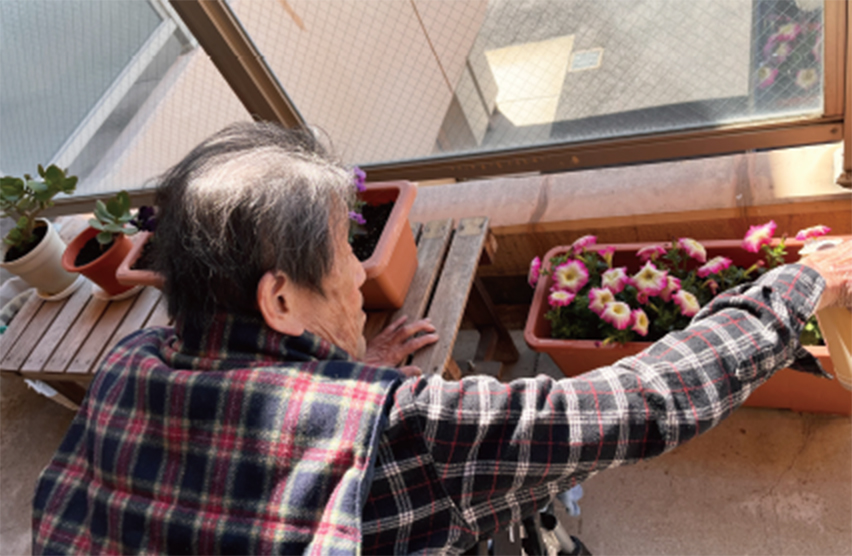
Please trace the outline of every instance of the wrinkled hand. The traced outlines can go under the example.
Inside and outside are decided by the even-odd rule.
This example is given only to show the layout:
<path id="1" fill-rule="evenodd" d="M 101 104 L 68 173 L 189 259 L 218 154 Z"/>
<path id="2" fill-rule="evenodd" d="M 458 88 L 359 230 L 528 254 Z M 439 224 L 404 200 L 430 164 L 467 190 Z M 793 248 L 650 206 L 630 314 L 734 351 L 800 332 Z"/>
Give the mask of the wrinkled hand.
<path id="1" fill-rule="evenodd" d="M 834 306 L 839 306 L 852 309 L 852 240 L 848 240 L 835 247 L 819 250 L 800 259 L 801 264 L 808 266 L 819 272 L 826 281 L 826 287 L 820 299 L 817 310 Z"/>
<path id="2" fill-rule="evenodd" d="M 363 362 L 371 365 L 395 367 L 401 363 L 410 355 L 421 348 L 434 343 L 438 341 L 438 335 L 434 333 L 436 329 L 428 319 L 422 319 L 409 325 L 405 325 L 407 317 L 403 316 L 395 321 L 368 343 L 364 357 Z M 418 376 L 423 372 L 415 366 L 404 366 L 399 369 L 406 376 Z M 425 334 L 416 337 L 421 332 Z"/>

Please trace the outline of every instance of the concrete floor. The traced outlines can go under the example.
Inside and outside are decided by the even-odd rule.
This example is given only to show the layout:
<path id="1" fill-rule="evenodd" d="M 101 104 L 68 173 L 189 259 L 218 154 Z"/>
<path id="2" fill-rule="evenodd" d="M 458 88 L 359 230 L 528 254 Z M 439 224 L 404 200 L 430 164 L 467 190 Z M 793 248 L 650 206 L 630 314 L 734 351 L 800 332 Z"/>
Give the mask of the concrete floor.
<path id="1" fill-rule="evenodd" d="M 594 554 L 796 554 L 829 555 L 852 554 L 852 418 L 815 415 L 772 410 L 742 409 L 713 431 L 659 459 L 603 473 L 585 482 L 581 516 L 564 520 L 569 532 L 580 537 Z M 23 555 L 30 552 L 30 504 L 34 481 L 55 450 L 72 418 L 71 412 L 28 389 L 20 379 L 4 375 L 0 379 L 0 555 Z M 520 330 L 511 333 L 522 354 L 520 361 L 503 369 L 506 378 L 546 373 L 557 378 L 562 376 L 549 357 L 526 350 Z M 454 354 L 463 369 L 476 348 L 477 331 L 460 331 Z"/>

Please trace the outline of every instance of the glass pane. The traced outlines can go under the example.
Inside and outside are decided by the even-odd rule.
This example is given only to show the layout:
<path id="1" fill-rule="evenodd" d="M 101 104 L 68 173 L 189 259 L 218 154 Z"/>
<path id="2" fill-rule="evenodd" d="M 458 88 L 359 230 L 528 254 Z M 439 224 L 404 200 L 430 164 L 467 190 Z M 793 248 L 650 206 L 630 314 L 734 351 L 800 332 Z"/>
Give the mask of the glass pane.
<path id="1" fill-rule="evenodd" d="M 76 194 L 106 193 L 123 189 L 138 189 L 176 162 L 203 138 L 231 122 L 251 118 L 212 63 L 170 11 L 166 0 L 0 0 L 0 126 L 0 174 L 7 175 L 35 174 L 37 164 L 58 163 L 80 177 Z"/>
<path id="2" fill-rule="evenodd" d="M 823 113 L 822 0 L 649 0 L 625 2 L 590 0 L 372 0 L 253 0 L 232 3 L 234 10 L 306 121 L 326 131 L 346 159 L 357 164 L 422 159 L 440 155 L 615 138 L 793 117 L 813 117 Z"/>

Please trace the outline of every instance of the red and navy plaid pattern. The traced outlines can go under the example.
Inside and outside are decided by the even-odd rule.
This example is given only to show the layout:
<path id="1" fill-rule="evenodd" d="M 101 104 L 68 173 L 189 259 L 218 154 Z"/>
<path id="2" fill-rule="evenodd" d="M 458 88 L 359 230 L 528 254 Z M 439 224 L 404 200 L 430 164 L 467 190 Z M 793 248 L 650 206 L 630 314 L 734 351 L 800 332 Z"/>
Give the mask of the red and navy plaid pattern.
<path id="1" fill-rule="evenodd" d="M 380 444 L 373 483 L 363 517 L 364 553 L 390 554 L 446 552 L 455 554 L 547 504 L 551 497 L 605 469 L 636 462 L 664 453 L 716 425 L 777 370 L 797 362 L 820 374 L 818 363 L 798 344 L 798 336 L 825 285 L 816 272 L 798 264 L 774 270 L 755 283 L 721 295 L 699 313 L 687 330 L 671 334 L 639 355 L 577 377 L 558 381 L 542 376 L 504 384 L 488 377 L 473 377 L 451 383 L 434 376 L 406 381 L 395 393 L 388 424 Z"/>
<path id="2" fill-rule="evenodd" d="M 188 331 L 178 339 L 171 328 L 147 329 L 122 341 L 101 367 L 57 454 L 39 478 L 34 504 L 34 553 L 113 553 L 350 554 L 360 550 L 361 510 L 367 494 L 388 393 L 399 381 L 399 372 L 356 364 L 343 352 L 312 335 L 290 338 L 279 335 L 254 320 L 218 317 L 208 330 Z"/>
<path id="3" fill-rule="evenodd" d="M 712 428 L 779 368 L 792 365 L 822 372 L 798 343 L 798 335 L 825 285 L 813 270 L 795 264 L 771 272 L 754 284 L 722 295 L 698 314 L 688 329 L 668 336 L 643 353 L 579 377 L 557 381 L 542 377 L 503 384 L 487 377 L 471 377 L 455 384 L 435 376 L 410 379 L 394 390 L 395 371 L 358 366 L 337 349 L 311 336 L 284 339 L 258 324 L 230 318 L 217 320 L 203 330 L 183 330 L 179 337 L 164 329 L 145 332 L 122 342 L 99 373 L 61 448 L 38 482 L 34 515 L 35 552 L 135 552 L 252 553 L 355 552 L 360 525 L 363 553 L 459 553 L 480 539 L 547 504 L 551 496 L 605 469 L 656 456 Z M 285 474 L 283 466 L 306 464 L 306 481 Z M 336 457 L 318 474 L 312 466 L 331 452 Z M 339 439 L 354 439 L 351 448 L 338 449 Z M 366 497 L 360 521 L 352 513 Z"/>

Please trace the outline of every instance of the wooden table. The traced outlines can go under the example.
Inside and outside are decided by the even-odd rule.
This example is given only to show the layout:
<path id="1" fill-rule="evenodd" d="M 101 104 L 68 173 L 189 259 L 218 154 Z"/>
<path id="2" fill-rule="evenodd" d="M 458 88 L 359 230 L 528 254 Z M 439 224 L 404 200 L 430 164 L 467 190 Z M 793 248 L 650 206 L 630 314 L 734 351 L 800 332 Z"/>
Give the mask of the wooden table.
<path id="1" fill-rule="evenodd" d="M 461 219 L 456 227 L 450 219 L 412 225 L 418 248 L 418 268 L 402 308 L 397 311 L 369 312 L 364 335 L 369 339 L 400 315 L 407 315 L 410 322 L 427 315 L 438 330 L 439 341 L 415 354 L 411 362 L 427 373 L 442 373 L 459 380 L 462 373 L 452 358 L 452 348 L 465 313 L 481 333 L 475 360 L 517 361 L 518 353 L 507 331 L 498 318 L 488 295 L 475 275 L 480 262 L 489 263 L 496 251 L 496 242 L 489 233 L 487 217 Z M 93 297 L 91 284 L 87 282 L 66 300 L 46 301 L 33 294 L 0 337 L 0 371 L 14 373 L 25 378 L 41 380 L 56 390 L 61 403 L 72 407 L 80 402 L 88 384 L 103 358 L 120 339 L 140 328 L 169 325 L 165 299 L 159 290 L 149 286 L 128 299 L 110 302 Z M 63 226 L 63 236 L 72 233 L 71 226 Z"/>

